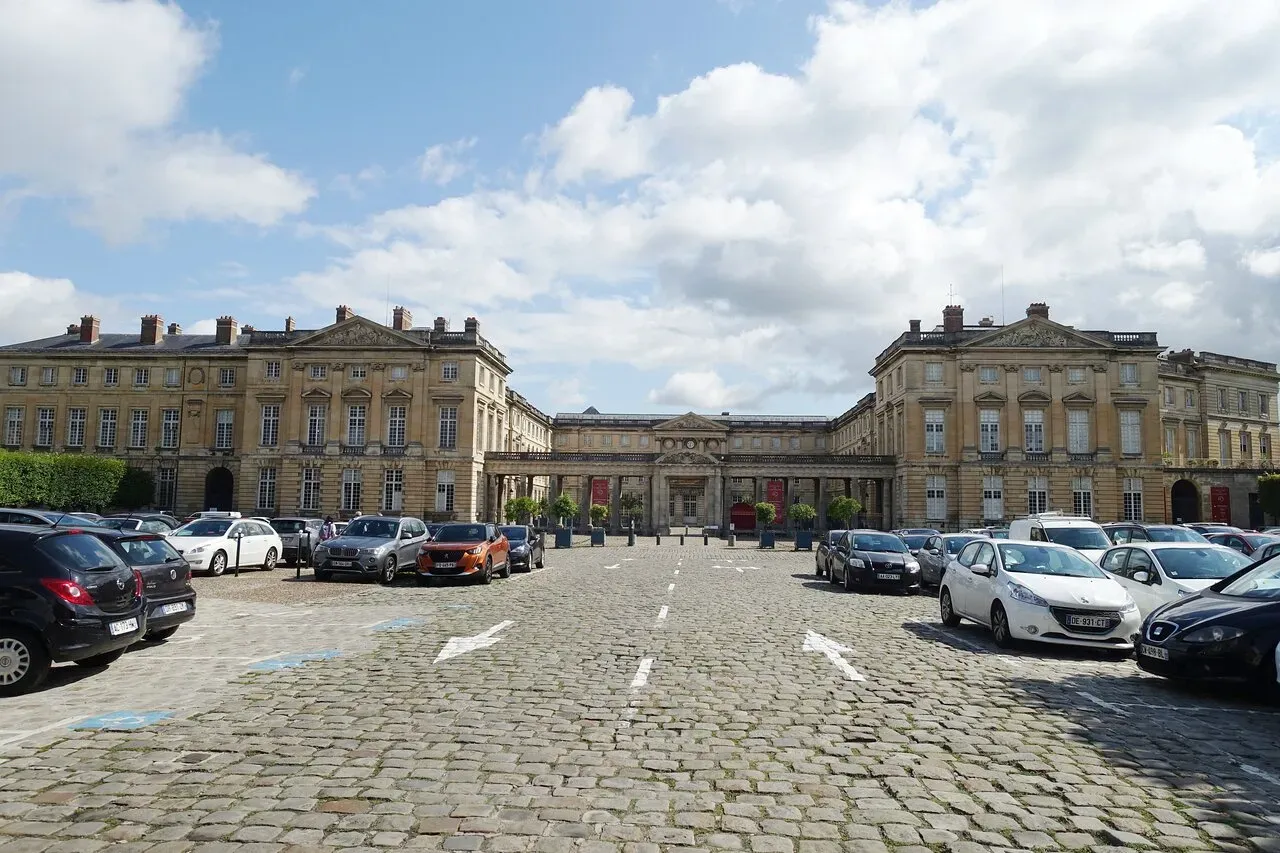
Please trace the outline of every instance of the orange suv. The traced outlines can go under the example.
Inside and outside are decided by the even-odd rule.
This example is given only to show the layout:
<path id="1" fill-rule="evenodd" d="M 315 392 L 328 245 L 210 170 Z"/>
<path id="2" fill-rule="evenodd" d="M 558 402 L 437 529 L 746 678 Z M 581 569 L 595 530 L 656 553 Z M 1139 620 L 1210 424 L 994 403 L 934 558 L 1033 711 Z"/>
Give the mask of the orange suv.
<path id="1" fill-rule="evenodd" d="M 471 578 L 483 584 L 490 583 L 496 569 L 505 578 L 510 577 L 509 541 L 496 525 L 483 523 L 450 523 L 442 526 L 433 538 L 423 544 L 418 554 L 417 569 L 419 582 L 426 584 L 437 578 Z"/>

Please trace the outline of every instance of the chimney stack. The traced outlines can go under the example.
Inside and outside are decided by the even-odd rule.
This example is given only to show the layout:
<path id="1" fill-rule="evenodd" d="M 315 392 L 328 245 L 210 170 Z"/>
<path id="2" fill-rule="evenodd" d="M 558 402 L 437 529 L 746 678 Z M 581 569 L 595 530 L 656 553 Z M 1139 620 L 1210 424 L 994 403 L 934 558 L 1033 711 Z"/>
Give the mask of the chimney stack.
<path id="1" fill-rule="evenodd" d="M 100 323 L 98 316 L 86 315 L 82 317 L 81 323 L 79 328 L 80 342 L 90 344 L 97 343 L 99 339 Z"/>
<path id="2" fill-rule="evenodd" d="M 291 316 L 285 318 L 284 330 L 287 332 L 291 332 L 295 331 L 296 327 L 295 319 Z"/>
<path id="3" fill-rule="evenodd" d="M 403 332 L 409 331 L 412 327 L 412 313 L 407 309 L 401 306 L 396 306 L 393 312 L 393 329 Z"/>
<path id="4" fill-rule="evenodd" d="M 447 332 L 449 329 L 449 321 L 445 317 L 439 316 L 434 321 L 433 331 L 438 333 Z"/>
<path id="5" fill-rule="evenodd" d="M 163 339 L 163 319 L 158 315 L 146 315 L 141 318 L 141 343 L 145 345 L 158 345 Z"/>
<path id="6" fill-rule="evenodd" d="M 242 327 L 241 331 L 246 334 L 252 334 L 255 330 L 255 326 L 247 324 Z"/>
<path id="7" fill-rule="evenodd" d="M 981 327 L 993 327 L 994 323 L 993 318 L 989 317 L 983 317 L 978 324 Z"/>
<path id="8" fill-rule="evenodd" d="M 943 331 L 949 333 L 962 331 L 964 327 L 963 310 L 961 306 L 953 305 L 949 305 L 944 308 L 943 315 Z"/>
<path id="9" fill-rule="evenodd" d="M 464 332 L 469 335 L 478 335 L 478 328 L 479 326 L 477 318 L 473 317 L 469 317 L 465 319 L 464 328 Z"/>
<path id="10" fill-rule="evenodd" d="M 236 320 L 230 316 L 217 317 L 216 343 L 219 345 L 230 345 L 237 336 L 238 330 L 238 325 Z"/>
<path id="11" fill-rule="evenodd" d="M 919 333 L 921 330 L 921 320 L 917 319 L 913 319 L 909 321 L 909 331 L 913 333 Z"/>
<path id="12" fill-rule="evenodd" d="M 69 335 L 78 336 L 80 333 L 80 325 L 76 324 L 69 324 L 66 330 L 66 334 Z"/>
<path id="13" fill-rule="evenodd" d="M 169 323 L 167 334 L 174 336 L 179 335 L 183 332 L 180 324 L 176 323 Z"/>
<path id="14" fill-rule="evenodd" d="M 1029 305 L 1026 311 L 1027 318 L 1038 317 L 1047 320 L 1049 319 L 1049 307 L 1046 303 L 1036 302 Z"/>
<path id="15" fill-rule="evenodd" d="M 355 315 L 354 311 L 349 307 L 345 305 L 339 305 L 336 311 L 336 323 L 340 323 L 352 319 Z"/>

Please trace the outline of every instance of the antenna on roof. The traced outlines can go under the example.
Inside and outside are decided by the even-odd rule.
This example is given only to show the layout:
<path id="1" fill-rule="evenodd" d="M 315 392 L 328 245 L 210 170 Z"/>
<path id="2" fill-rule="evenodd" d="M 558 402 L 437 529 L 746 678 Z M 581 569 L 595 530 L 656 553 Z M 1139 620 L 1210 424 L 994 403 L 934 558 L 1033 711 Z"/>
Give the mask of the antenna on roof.
<path id="1" fill-rule="evenodd" d="M 1004 265 L 1002 264 L 1000 269 L 1001 275 L 1001 319 L 1001 325 L 1007 325 L 1005 309 L 1005 288 Z"/>
<path id="2" fill-rule="evenodd" d="M 955 298 L 954 283 L 949 286 L 948 300 L 948 304 L 951 305 L 955 304 Z"/>
<path id="3" fill-rule="evenodd" d="M 390 286 L 389 281 L 389 273 L 385 279 L 385 310 L 384 325 L 390 326 L 391 324 Z"/>

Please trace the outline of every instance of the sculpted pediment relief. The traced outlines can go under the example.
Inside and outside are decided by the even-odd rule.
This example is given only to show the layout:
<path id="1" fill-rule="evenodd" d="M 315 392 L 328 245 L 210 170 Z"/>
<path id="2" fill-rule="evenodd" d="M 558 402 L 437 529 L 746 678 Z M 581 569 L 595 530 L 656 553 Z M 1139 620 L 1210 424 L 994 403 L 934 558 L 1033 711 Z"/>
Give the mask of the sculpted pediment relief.
<path id="1" fill-rule="evenodd" d="M 356 387 L 347 389 L 342 392 L 343 399 L 362 399 L 367 400 L 372 398 L 372 394 L 368 389 Z"/>
<path id="2" fill-rule="evenodd" d="M 403 389 L 397 388 L 385 392 L 381 395 L 383 399 L 392 400 L 412 400 L 412 394 Z"/>
<path id="3" fill-rule="evenodd" d="M 294 347 L 322 347 L 363 349 L 392 347 L 397 348 L 421 348 L 425 345 L 416 339 L 380 325 L 362 317 L 355 317 L 324 329 L 294 343 Z"/>
<path id="4" fill-rule="evenodd" d="M 1037 318 L 1028 318 L 962 344 L 967 348 L 991 348 L 996 347 L 1019 348 L 1078 348 L 1101 349 L 1108 348 L 1107 344 L 1056 323 Z"/>
<path id="5" fill-rule="evenodd" d="M 657 464 L 672 465 L 718 465 L 720 461 L 711 455 L 688 451 L 678 451 L 661 456 L 656 460 Z"/>
<path id="6" fill-rule="evenodd" d="M 999 404 L 1003 404 L 1007 402 L 1007 398 L 1003 395 L 997 392 L 988 390 L 978 394 L 974 398 L 975 403 Z"/>
<path id="7" fill-rule="evenodd" d="M 323 400 L 328 400 L 332 398 L 332 394 L 326 390 L 319 388 L 314 388 L 305 392 L 301 395 L 304 399 Z"/>
<path id="8" fill-rule="evenodd" d="M 1045 404 L 1050 403 L 1052 399 L 1050 395 L 1042 391 L 1036 390 L 1029 390 L 1021 394 L 1017 398 L 1020 403 L 1041 403 Z"/>
<path id="9" fill-rule="evenodd" d="M 728 431 L 725 426 L 693 412 L 689 412 L 676 418 L 657 424 L 653 429 L 659 432 L 682 431 L 713 431 L 722 433 Z"/>
<path id="10" fill-rule="evenodd" d="M 1086 393 L 1081 391 L 1075 391 L 1068 394 L 1063 397 L 1063 402 L 1068 405 L 1091 405 L 1096 401 L 1093 397 Z"/>

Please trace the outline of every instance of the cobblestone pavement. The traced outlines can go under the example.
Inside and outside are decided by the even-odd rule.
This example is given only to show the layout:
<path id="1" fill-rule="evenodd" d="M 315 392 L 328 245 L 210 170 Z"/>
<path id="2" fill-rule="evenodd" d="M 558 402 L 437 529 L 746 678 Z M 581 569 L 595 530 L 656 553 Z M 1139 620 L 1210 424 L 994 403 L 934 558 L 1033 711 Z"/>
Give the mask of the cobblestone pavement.
<path id="1" fill-rule="evenodd" d="M 442 849 L 502 853 L 656 853 L 697 849 L 767 853 L 827 853 L 1025 850 L 1280 850 L 1280 714 L 1237 695 L 1187 691 L 1139 674 L 1133 662 L 1033 650 L 999 654 L 978 628 L 943 629 L 931 598 L 850 595 L 812 577 L 813 555 L 689 545 L 548 552 L 547 570 L 476 588 L 299 583 L 262 575 L 201 581 L 201 615 L 171 642 L 131 653 L 105 672 L 59 674 L 46 692 L 0 703 L 10 743 L 0 751 L 0 851 L 7 853 Z M 121 710 L 174 712 L 163 721 L 141 714 L 109 718 L 104 729 L 68 730 L 67 717 Z"/>

